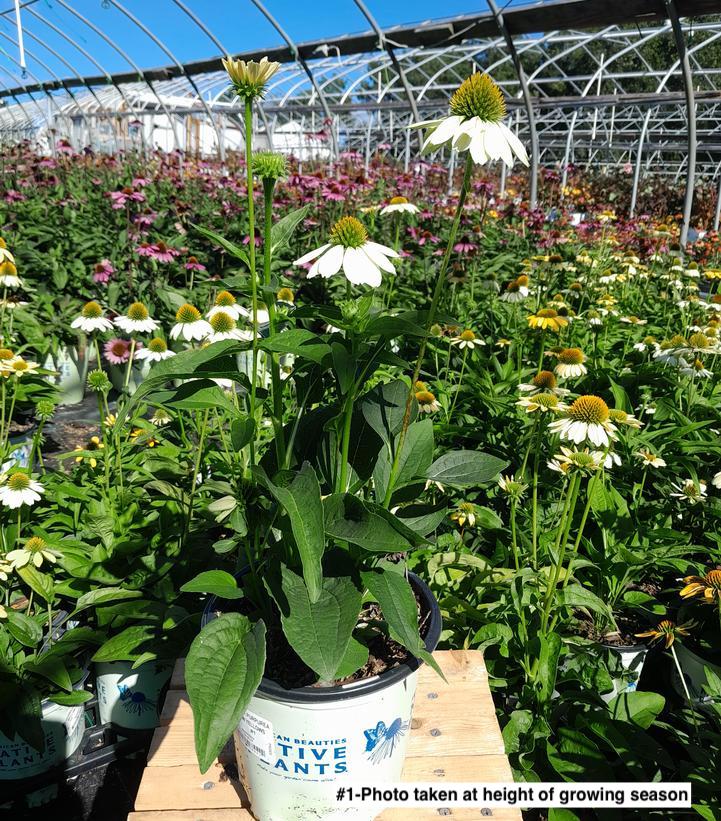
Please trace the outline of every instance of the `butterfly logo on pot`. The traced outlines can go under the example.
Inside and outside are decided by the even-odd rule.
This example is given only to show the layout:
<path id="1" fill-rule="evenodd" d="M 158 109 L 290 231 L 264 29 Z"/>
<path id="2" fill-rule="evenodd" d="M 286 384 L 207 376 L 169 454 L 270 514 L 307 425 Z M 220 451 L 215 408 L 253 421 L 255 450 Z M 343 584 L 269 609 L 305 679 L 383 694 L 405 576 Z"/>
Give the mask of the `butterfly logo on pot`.
<path id="1" fill-rule="evenodd" d="M 380 720 L 374 728 L 364 730 L 366 741 L 365 751 L 372 762 L 377 763 L 392 756 L 401 739 L 406 734 L 410 722 L 403 722 L 399 716 L 389 726 Z"/>
<path id="2" fill-rule="evenodd" d="M 126 685 L 118 685 L 118 688 L 122 705 L 127 712 L 139 715 L 146 711 L 156 709 L 156 703 L 146 698 L 145 694 L 139 691 L 133 691 Z"/>

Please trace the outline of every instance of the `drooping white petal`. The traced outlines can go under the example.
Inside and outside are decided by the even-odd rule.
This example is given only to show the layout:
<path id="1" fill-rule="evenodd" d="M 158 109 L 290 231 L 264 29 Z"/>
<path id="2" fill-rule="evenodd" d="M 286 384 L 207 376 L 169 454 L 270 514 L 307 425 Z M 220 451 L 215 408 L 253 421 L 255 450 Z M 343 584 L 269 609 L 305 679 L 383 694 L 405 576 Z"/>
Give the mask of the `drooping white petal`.
<path id="1" fill-rule="evenodd" d="M 482 123 L 478 117 L 474 117 L 469 120 L 462 122 L 456 131 L 452 141 L 452 147 L 459 151 L 463 151 L 468 149 L 472 141 L 475 134 L 482 129 Z"/>
<path id="2" fill-rule="evenodd" d="M 483 165 L 488 162 L 489 158 L 484 146 L 484 135 L 481 130 L 474 135 L 470 145 L 470 153 L 474 162 L 479 165 Z"/>
<path id="3" fill-rule="evenodd" d="M 484 145 L 489 156 L 495 160 L 502 158 L 507 165 L 513 166 L 513 155 L 502 131 L 498 128 L 497 124 L 489 124 L 484 133 Z"/>
<path id="4" fill-rule="evenodd" d="M 320 247 L 313 250 L 305 254 L 299 258 L 294 262 L 294 265 L 302 265 L 315 259 L 321 255 L 325 251 L 330 247 L 330 243 L 326 243 Z"/>
<path id="5" fill-rule="evenodd" d="M 408 127 L 409 129 L 428 128 L 434 128 L 441 123 L 443 118 L 440 119 L 424 121 L 412 124 Z"/>
<path id="6" fill-rule="evenodd" d="M 374 243 L 366 242 L 362 247 L 363 250 L 373 263 L 383 270 L 389 273 L 395 273 L 395 268 L 384 253 L 377 249 L 383 246 L 378 246 Z"/>
<path id="7" fill-rule="evenodd" d="M 396 258 L 400 256 L 396 251 L 389 247 L 372 241 L 368 241 L 365 245 L 372 247 L 376 251 L 377 251 L 387 257 L 392 257 Z"/>
<path id="8" fill-rule="evenodd" d="M 314 262 L 309 270 L 306 275 L 307 279 L 313 278 L 319 275 L 319 270 L 320 258 Z"/>
<path id="9" fill-rule="evenodd" d="M 426 140 L 427 144 L 437 147 L 445 143 L 453 137 L 457 129 L 463 121 L 462 116 L 454 115 L 443 119 L 442 121 L 429 137 Z"/>
<path id="10" fill-rule="evenodd" d="M 380 283 L 380 271 L 373 261 L 359 248 L 346 248 L 343 261 L 343 269 L 346 276 L 351 283 L 356 284 L 365 284 L 377 287 Z"/>
<path id="11" fill-rule="evenodd" d="M 319 258 L 318 263 L 318 273 L 323 277 L 329 277 L 337 273 L 340 269 L 343 262 L 344 250 L 343 245 L 334 245 Z"/>
<path id="12" fill-rule="evenodd" d="M 527 166 L 529 165 L 529 158 L 525 147 L 512 130 L 504 123 L 499 124 L 505 134 L 512 150 L 513 150 L 521 162 Z"/>

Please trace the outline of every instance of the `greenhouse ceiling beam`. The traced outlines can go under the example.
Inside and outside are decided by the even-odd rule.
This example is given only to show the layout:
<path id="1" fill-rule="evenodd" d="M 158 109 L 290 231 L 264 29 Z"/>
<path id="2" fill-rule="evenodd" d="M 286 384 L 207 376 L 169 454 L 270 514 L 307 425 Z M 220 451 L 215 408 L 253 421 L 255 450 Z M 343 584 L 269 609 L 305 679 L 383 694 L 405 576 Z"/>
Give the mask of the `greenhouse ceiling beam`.
<path id="1" fill-rule="evenodd" d="M 506 24 L 505 19 L 494 0 L 487 0 L 489 6 L 497 23 L 499 29 L 504 38 L 520 84 L 530 132 L 531 150 L 530 183 L 529 199 L 531 209 L 535 209 L 537 204 L 537 196 L 539 165 L 539 145 L 534 108 L 525 74 L 509 30 Z"/>
<path id="2" fill-rule="evenodd" d="M 694 98 L 693 80 L 690 65 L 689 55 L 674 0 L 664 0 L 667 13 L 672 25 L 673 32 L 681 66 L 686 99 L 687 123 L 687 139 L 688 143 L 686 184 L 682 227 L 680 238 L 680 245 L 683 249 L 687 242 L 693 202 L 696 162 L 696 116 Z"/>
<path id="3" fill-rule="evenodd" d="M 337 137 L 333 122 L 333 118 L 324 93 L 317 83 L 312 71 L 309 66 L 305 57 L 300 53 L 299 48 L 260 0 L 251 0 L 276 30 L 285 41 L 296 62 L 297 62 L 307 75 L 310 82 L 318 97 L 326 117 L 329 121 L 334 153 L 336 158 L 339 156 L 339 149 Z"/>
<path id="4" fill-rule="evenodd" d="M 180 144 L 175 121 L 170 112 L 150 81 L 144 77 L 142 70 L 137 66 L 133 60 L 113 39 L 109 37 L 97 26 L 72 7 L 66 0 L 57 0 L 55 1 L 84 25 L 89 28 L 105 42 L 136 71 L 129 82 L 144 82 L 151 93 L 156 99 L 162 111 L 168 119 L 172 132 L 175 148 L 180 150 Z M 108 77 L 100 78 L 99 82 L 93 83 L 92 78 L 86 78 L 89 83 L 96 85 L 105 85 L 109 82 L 116 86 L 121 82 L 115 74 Z"/>
<path id="5" fill-rule="evenodd" d="M 416 100 L 407 80 L 405 73 L 396 56 L 394 49 L 387 39 L 383 31 L 380 27 L 371 13 L 362 0 L 354 0 L 355 4 L 359 8 L 374 30 L 378 38 L 378 48 L 386 51 L 403 88 L 409 104 L 415 122 L 420 121 Z M 419 131 L 417 135 L 419 141 L 419 145 L 422 145 L 423 139 L 422 135 Z"/>
<path id="6" fill-rule="evenodd" d="M 511 35 L 531 34 L 560 29 L 581 29 L 628 23 L 645 24 L 665 18 L 661 5 L 653 0 L 554 0 L 540 4 L 509 8 L 504 11 L 505 23 Z M 432 20 L 416 25 L 401 25 L 384 28 L 384 35 L 396 48 L 430 48 L 457 45 L 467 40 L 493 38 L 498 29 L 494 15 L 489 12 L 484 14 L 464 15 L 442 20 Z M 149 69 L 134 73 L 120 73 L 112 75 L 112 81 L 118 83 L 146 80 L 157 81 L 223 70 L 220 55 L 208 59 Z M 296 62 L 300 58 L 310 61 L 328 49 L 328 38 L 298 44 L 293 48 L 289 45 L 248 51 L 235 55 L 243 59 L 259 59 L 263 56 L 282 63 Z M 377 52 L 377 33 L 370 31 L 331 38 L 338 55 L 367 54 Z M 719 11 L 719 0 L 678 0 L 676 7 L 678 14 L 684 17 L 702 17 Z M 31 91 L 53 90 L 53 83 L 40 83 L 35 86 L 26 86 Z M 102 76 L 85 78 L 90 85 L 104 84 L 108 78 Z M 14 15 L 14 6 L 1 12 L 0 16 Z M 0 90 L 0 96 L 12 96 L 9 89 Z M 77 85 L 76 78 L 67 78 L 66 84 Z M 16 94 L 26 92 L 21 86 L 13 90 Z"/>

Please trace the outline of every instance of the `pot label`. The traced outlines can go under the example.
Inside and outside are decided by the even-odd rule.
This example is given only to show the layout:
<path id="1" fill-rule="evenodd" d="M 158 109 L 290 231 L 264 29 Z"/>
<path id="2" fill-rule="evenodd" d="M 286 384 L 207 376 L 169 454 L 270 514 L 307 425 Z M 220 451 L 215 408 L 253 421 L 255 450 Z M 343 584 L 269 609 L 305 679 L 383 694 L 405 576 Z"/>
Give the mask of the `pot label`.
<path id="1" fill-rule="evenodd" d="M 246 749 L 261 759 L 267 761 L 273 758 L 275 749 L 274 744 L 274 732 L 272 723 L 248 709 L 241 718 L 239 729 L 240 734 Z"/>

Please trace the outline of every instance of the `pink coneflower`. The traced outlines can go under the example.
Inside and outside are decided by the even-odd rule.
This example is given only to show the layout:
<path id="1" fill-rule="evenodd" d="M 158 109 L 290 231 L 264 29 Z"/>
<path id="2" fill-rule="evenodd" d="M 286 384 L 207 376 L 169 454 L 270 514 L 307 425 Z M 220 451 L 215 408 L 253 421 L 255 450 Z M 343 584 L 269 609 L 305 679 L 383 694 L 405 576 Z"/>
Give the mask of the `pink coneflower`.
<path id="1" fill-rule="evenodd" d="M 200 263 L 195 256 L 189 256 L 188 261 L 184 264 L 184 268 L 189 271 L 205 271 L 206 267 Z"/>
<path id="2" fill-rule="evenodd" d="M 145 196 L 142 192 L 136 191 L 132 188 L 126 187 L 119 191 L 107 192 L 111 200 L 113 210 L 119 210 L 125 207 L 128 202 L 141 202 L 145 201 Z"/>
<path id="3" fill-rule="evenodd" d="M 163 241 L 159 241 L 153 244 L 143 243 L 134 250 L 140 256 L 144 256 L 155 260 L 159 262 L 168 263 L 173 261 L 179 254 L 177 250 L 167 245 Z"/>
<path id="4" fill-rule="evenodd" d="M 8 189 L 4 197 L 5 201 L 9 203 L 23 201 L 27 198 L 18 191 L 13 189 Z"/>
<path id="5" fill-rule="evenodd" d="M 262 244 L 262 238 L 256 233 L 254 240 L 256 248 Z M 250 242 L 250 238 L 247 234 L 243 239 L 243 245 L 248 245 Z"/>
<path id="6" fill-rule="evenodd" d="M 132 217 L 132 221 L 138 228 L 143 229 L 150 227 L 154 223 L 157 218 L 157 213 L 148 211 L 136 214 Z"/>
<path id="7" fill-rule="evenodd" d="M 57 167 L 57 162 L 52 158 L 45 158 L 38 163 L 38 167 L 43 168 L 48 168 L 53 169 Z"/>
<path id="8" fill-rule="evenodd" d="M 150 184 L 151 180 L 147 178 L 141 177 L 137 177 L 132 180 L 131 185 L 135 188 L 141 188 L 146 186 Z"/>
<path id="9" fill-rule="evenodd" d="M 130 353 L 131 341 L 121 338 L 113 338 L 104 343 L 104 355 L 108 362 L 114 365 L 119 365 L 126 364 L 130 357 Z"/>
<path id="10" fill-rule="evenodd" d="M 106 284 L 115 272 L 115 270 L 110 260 L 104 259 L 95 264 L 92 277 L 94 282 Z"/>
<path id="11" fill-rule="evenodd" d="M 467 237 L 463 237 L 462 239 L 453 246 L 453 250 L 459 253 L 471 253 L 477 249 L 477 245 L 471 242 Z"/>

